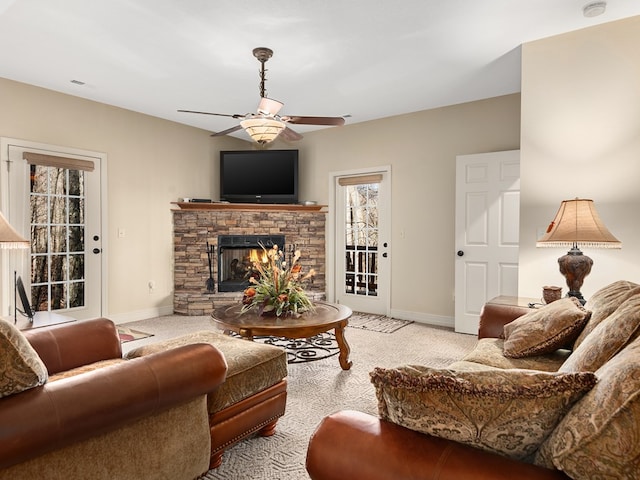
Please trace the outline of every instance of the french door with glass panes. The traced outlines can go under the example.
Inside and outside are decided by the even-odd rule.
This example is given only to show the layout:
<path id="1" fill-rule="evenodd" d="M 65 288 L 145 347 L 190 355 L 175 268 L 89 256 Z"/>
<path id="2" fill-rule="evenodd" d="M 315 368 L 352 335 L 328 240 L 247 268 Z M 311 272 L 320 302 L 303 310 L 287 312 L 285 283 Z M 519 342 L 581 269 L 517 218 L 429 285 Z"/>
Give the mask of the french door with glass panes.
<path id="1" fill-rule="evenodd" d="M 98 156 L 80 155 L 58 149 L 8 142 L 6 147 L 8 156 L 11 222 L 23 232 L 28 232 L 31 243 L 28 265 L 16 265 L 16 271 L 22 278 L 28 291 L 32 309 L 36 312 L 53 312 L 80 319 L 102 316 L 102 271 L 101 180 L 100 175 L 102 158 Z"/>
<path id="2" fill-rule="evenodd" d="M 337 301 L 350 307 L 355 311 L 380 314 L 389 314 L 389 273 L 390 269 L 389 226 L 389 172 L 383 171 L 339 176 L 335 178 L 336 217 L 335 240 L 336 273 L 334 282 Z"/>

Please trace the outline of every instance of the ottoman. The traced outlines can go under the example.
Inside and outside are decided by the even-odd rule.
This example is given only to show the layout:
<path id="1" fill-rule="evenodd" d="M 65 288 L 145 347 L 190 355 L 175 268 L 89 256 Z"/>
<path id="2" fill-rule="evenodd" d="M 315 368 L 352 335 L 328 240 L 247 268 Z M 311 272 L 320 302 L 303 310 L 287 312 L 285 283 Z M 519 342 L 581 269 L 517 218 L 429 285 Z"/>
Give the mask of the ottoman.
<path id="1" fill-rule="evenodd" d="M 260 436 L 269 436 L 274 434 L 277 421 L 285 413 L 286 399 L 287 356 L 284 349 L 270 345 L 249 341 L 210 331 L 202 331 L 137 348 L 127 353 L 126 358 L 133 358 L 189 344 L 206 343 L 213 345 L 223 353 L 228 365 L 226 380 L 218 389 L 208 394 L 207 399 L 211 440 L 211 455 L 210 468 L 217 468 L 221 463 L 223 454 L 226 448 L 257 432 Z"/>

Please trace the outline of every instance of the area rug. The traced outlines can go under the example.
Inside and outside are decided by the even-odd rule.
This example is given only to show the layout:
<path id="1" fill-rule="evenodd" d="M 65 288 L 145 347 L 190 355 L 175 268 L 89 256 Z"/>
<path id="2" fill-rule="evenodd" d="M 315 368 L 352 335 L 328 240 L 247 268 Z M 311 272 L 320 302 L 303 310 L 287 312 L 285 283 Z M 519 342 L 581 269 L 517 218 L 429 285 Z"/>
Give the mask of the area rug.
<path id="1" fill-rule="evenodd" d="M 411 321 L 396 319 L 382 315 L 358 312 L 354 312 L 352 316 L 349 320 L 349 326 L 356 328 L 383 333 L 392 333 L 407 325 L 414 323 Z"/>
<path id="2" fill-rule="evenodd" d="M 118 334 L 120 338 L 121 343 L 124 343 L 136 340 L 147 338 L 153 336 L 153 334 L 137 330 L 122 326 L 117 327 Z"/>

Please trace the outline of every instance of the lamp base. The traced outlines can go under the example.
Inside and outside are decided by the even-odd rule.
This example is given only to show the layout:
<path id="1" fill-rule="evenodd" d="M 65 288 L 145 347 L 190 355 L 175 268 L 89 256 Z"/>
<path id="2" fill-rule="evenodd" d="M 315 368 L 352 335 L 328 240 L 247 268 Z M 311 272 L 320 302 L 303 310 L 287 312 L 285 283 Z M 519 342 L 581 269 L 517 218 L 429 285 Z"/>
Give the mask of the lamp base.
<path id="1" fill-rule="evenodd" d="M 591 258 L 583 254 L 581 250 L 576 245 L 568 253 L 558 259 L 560 272 L 565 276 L 567 285 L 569 289 L 567 296 L 577 298 L 580 302 L 583 306 L 586 302 L 580 291 L 586 276 L 590 273 L 593 262 Z"/>

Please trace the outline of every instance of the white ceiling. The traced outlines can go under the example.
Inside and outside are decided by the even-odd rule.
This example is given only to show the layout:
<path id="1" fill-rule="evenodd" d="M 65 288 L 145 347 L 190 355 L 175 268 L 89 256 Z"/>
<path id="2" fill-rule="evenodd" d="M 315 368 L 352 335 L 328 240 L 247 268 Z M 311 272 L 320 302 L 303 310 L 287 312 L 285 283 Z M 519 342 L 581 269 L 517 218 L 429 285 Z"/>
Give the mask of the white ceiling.
<path id="1" fill-rule="evenodd" d="M 259 99 L 259 62 L 251 55 L 254 47 L 264 46 L 275 50 L 267 65 L 266 94 L 285 103 L 282 115 L 350 116 L 348 124 L 502 95 L 520 91 L 520 45 L 525 42 L 640 14 L 640 0 L 608 0 L 605 14 L 587 19 L 581 11 L 588 0 L 274 0 L 269 2 L 262 0 L 0 0 L 0 76 L 212 131 L 221 131 L 235 125 L 238 120 L 176 112 L 184 109 L 236 114 L 255 112 Z M 303 133 L 319 127 L 295 126 L 295 130 Z M 242 130 L 235 135 L 246 138 Z"/>

